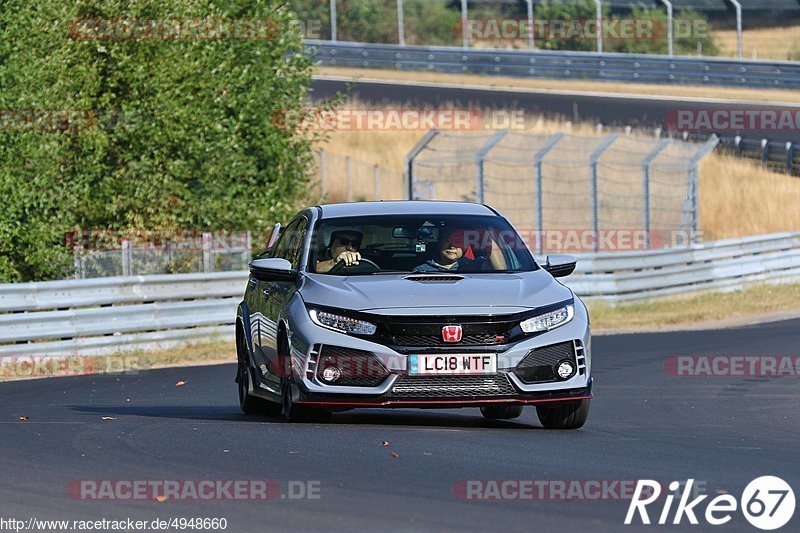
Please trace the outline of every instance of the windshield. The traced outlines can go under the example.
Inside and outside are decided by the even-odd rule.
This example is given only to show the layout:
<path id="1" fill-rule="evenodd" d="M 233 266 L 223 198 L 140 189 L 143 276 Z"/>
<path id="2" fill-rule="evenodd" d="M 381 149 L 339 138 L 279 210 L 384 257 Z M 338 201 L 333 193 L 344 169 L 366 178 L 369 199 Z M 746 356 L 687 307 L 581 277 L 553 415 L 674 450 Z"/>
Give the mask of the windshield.
<path id="1" fill-rule="evenodd" d="M 538 268 L 527 246 L 512 227 L 501 217 L 488 215 L 476 216 L 385 215 L 362 217 L 326 219 L 318 221 L 313 235 L 308 268 L 308 272 L 335 275 L 363 275 L 385 273 L 437 272 L 486 273 L 532 271 Z"/>

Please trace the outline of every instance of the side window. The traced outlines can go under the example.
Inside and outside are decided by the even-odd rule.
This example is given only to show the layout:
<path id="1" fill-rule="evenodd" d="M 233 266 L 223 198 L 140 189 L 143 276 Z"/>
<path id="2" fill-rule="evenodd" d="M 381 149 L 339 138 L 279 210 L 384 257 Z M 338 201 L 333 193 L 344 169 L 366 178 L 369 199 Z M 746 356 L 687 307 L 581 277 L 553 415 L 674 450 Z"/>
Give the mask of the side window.
<path id="1" fill-rule="evenodd" d="M 276 244 L 270 256 L 274 258 L 281 258 L 286 259 L 291 263 L 293 268 L 299 269 L 307 227 L 307 221 L 303 218 L 298 218 L 289 224 L 284 231 L 279 240 Z"/>

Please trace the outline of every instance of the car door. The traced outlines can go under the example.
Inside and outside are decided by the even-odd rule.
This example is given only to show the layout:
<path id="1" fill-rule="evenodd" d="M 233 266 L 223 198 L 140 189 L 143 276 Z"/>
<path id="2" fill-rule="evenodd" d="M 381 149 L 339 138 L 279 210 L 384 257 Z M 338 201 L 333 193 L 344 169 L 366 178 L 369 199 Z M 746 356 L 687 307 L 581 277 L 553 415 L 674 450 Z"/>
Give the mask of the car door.
<path id="1" fill-rule="evenodd" d="M 252 320 L 257 320 L 259 324 L 259 331 L 258 350 L 261 360 L 259 365 L 265 378 L 269 381 L 279 381 L 281 372 L 277 356 L 277 332 L 278 320 L 282 310 L 296 291 L 296 286 L 295 282 L 275 281 L 258 281 L 254 291 L 255 305 Z M 307 220 L 303 215 L 290 222 L 269 254 L 271 258 L 282 258 L 288 260 L 292 265 L 292 269 L 299 270 L 308 224 Z"/>

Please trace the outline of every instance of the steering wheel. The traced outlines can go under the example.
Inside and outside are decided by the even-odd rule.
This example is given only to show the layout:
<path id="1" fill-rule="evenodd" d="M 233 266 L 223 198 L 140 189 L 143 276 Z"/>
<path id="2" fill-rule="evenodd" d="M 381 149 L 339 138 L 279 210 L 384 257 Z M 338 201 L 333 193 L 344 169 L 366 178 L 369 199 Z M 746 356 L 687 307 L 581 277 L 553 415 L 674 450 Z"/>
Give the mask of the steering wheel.
<path id="1" fill-rule="evenodd" d="M 376 263 L 368 259 L 362 257 L 359 261 L 359 263 L 348 266 L 347 267 L 344 261 L 340 261 L 333 266 L 329 271 L 331 273 L 336 273 L 344 271 L 348 273 L 366 273 L 377 272 L 382 270 Z"/>

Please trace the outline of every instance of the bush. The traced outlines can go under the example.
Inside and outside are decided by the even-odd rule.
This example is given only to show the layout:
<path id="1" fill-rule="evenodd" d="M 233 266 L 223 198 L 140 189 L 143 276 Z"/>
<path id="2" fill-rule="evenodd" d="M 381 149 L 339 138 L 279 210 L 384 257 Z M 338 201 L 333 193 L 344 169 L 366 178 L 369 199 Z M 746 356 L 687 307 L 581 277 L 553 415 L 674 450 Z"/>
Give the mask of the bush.
<path id="1" fill-rule="evenodd" d="M 284 111 L 300 111 L 311 80 L 310 62 L 301 51 L 302 40 L 294 17 L 283 0 L 38 0 L 3 0 L 0 12 L 0 110 L 77 110 L 68 120 L 41 127 L 7 112 L 0 130 L 0 191 L 5 206 L 0 211 L 0 281 L 18 281 L 62 278 L 71 268 L 70 254 L 64 245 L 65 234 L 75 228 L 236 230 L 266 227 L 287 217 L 304 199 L 313 138 L 275 124 L 272 118 Z M 136 19 L 268 19 L 277 23 L 277 30 L 253 39 L 183 39 L 105 40 L 72 38 L 76 19 Z"/>

